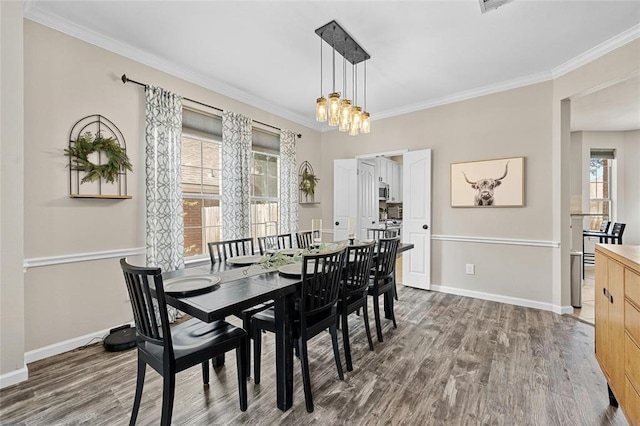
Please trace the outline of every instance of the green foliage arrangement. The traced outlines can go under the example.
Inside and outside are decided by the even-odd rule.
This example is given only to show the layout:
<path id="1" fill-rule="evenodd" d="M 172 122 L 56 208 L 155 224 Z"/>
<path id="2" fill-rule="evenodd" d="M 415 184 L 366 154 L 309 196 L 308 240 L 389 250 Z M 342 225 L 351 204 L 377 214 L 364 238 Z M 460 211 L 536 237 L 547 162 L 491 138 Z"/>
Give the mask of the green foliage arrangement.
<path id="1" fill-rule="evenodd" d="M 319 179 L 313 173 L 309 172 L 309 170 L 305 168 L 303 171 L 299 187 L 300 189 L 305 195 L 310 196 L 314 195 L 315 191 L 315 187 Z"/>
<path id="2" fill-rule="evenodd" d="M 73 141 L 70 147 L 64 150 L 66 156 L 70 156 L 72 163 L 72 169 L 84 172 L 85 176 L 82 178 L 81 183 L 94 182 L 100 179 L 114 184 L 121 170 L 125 170 L 132 171 L 132 165 L 125 151 L 114 137 L 104 138 L 100 132 L 96 133 L 95 137 L 91 132 L 86 132 Z M 88 156 L 95 152 L 103 152 L 107 159 L 106 164 L 94 164 L 88 160 Z"/>

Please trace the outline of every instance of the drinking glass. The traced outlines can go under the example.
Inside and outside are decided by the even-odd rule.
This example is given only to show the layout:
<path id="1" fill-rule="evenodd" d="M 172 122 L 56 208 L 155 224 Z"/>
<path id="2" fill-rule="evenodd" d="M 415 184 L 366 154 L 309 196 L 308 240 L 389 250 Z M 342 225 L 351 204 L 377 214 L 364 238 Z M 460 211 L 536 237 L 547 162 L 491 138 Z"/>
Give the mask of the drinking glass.
<path id="1" fill-rule="evenodd" d="M 319 245 L 322 241 L 322 219 L 312 219 L 312 234 L 314 245 Z"/>

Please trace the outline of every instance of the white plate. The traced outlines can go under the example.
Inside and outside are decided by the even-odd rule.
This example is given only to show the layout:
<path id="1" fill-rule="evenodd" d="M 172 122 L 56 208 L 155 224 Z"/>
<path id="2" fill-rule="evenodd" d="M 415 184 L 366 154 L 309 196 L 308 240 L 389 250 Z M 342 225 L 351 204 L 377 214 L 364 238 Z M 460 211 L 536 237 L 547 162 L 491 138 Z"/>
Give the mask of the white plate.
<path id="1" fill-rule="evenodd" d="M 165 293 L 176 296 L 191 296 L 204 293 L 213 290 L 221 280 L 220 276 L 212 275 L 205 276 L 188 276 L 169 279 L 165 280 L 163 284 L 164 284 Z"/>
<path id="2" fill-rule="evenodd" d="M 293 248 L 287 248 L 289 249 L 284 249 L 278 250 L 278 253 L 289 256 L 295 256 L 299 254 L 303 251 L 303 249 Z"/>
<path id="3" fill-rule="evenodd" d="M 233 265 L 243 266 L 247 265 L 251 265 L 257 263 L 262 259 L 262 255 L 249 255 L 247 256 L 239 256 L 227 259 L 226 263 Z"/>
<path id="4" fill-rule="evenodd" d="M 291 263 L 293 264 L 288 264 L 280 266 L 278 269 L 279 273 L 284 276 L 295 277 L 301 277 L 302 273 L 302 263 Z"/>

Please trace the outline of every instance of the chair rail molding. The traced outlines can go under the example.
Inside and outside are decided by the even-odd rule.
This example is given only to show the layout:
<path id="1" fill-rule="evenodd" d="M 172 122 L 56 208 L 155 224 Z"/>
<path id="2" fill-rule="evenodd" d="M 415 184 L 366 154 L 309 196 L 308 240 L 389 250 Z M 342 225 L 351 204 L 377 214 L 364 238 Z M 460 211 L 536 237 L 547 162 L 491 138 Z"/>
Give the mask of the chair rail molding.
<path id="1" fill-rule="evenodd" d="M 486 237 L 466 236 L 444 235 L 432 235 L 431 240 L 447 241 L 471 243 L 491 244 L 510 245 L 555 248 L 560 248 L 560 242 L 552 241 L 534 240 L 499 238 Z"/>
<path id="2" fill-rule="evenodd" d="M 138 255 L 143 255 L 147 252 L 145 247 L 137 247 L 133 248 L 81 253 L 33 258 L 25 258 L 23 262 L 23 267 L 25 271 L 29 268 L 56 265 L 69 263 L 91 261 L 115 258 Z"/>

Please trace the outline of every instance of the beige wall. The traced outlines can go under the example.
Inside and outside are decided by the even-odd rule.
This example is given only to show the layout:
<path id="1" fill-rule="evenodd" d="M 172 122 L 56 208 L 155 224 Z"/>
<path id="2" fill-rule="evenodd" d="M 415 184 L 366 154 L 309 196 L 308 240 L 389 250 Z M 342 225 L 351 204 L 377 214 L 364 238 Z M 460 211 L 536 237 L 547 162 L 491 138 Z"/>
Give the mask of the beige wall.
<path id="1" fill-rule="evenodd" d="M 23 44 L 14 42 L 21 39 L 23 33 L 22 2 L 0 2 L 0 111 L 0 280 L 0 358 L 0 387 L 25 379 L 26 373 L 24 358 L 25 337 L 24 294 L 22 263 L 23 255 L 23 109 Z"/>
<path id="2" fill-rule="evenodd" d="M 144 90 L 132 84 L 123 85 L 119 78 L 124 73 L 135 80 L 163 87 L 182 95 L 220 108 L 245 114 L 256 120 L 304 134 L 297 144 L 298 158 L 319 158 L 320 133 L 220 95 L 25 19 L 25 147 L 25 259 L 144 247 L 144 166 L 143 153 L 144 111 Z M 25 276 L 26 352 L 32 351 L 132 321 L 130 309 L 117 259 L 109 259 L 30 268 Z M 91 114 L 102 114 L 116 124 L 124 135 L 134 170 L 128 177 L 130 200 L 70 199 L 68 195 L 68 176 L 67 160 L 62 151 L 66 146 L 71 128 L 78 119 Z M 301 210 L 301 221 L 310 220 L 316 207 Z"/>

